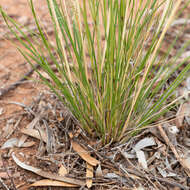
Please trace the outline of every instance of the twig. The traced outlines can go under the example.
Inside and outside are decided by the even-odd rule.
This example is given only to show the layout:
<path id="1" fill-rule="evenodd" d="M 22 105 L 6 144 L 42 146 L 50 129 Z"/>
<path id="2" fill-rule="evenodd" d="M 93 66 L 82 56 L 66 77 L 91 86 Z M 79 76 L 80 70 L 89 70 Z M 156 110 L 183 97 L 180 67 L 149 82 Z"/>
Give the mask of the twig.
<path id="1" fill-rule="evenodd" d="M 0 121 L 3 121 L 14 117 L 15 119 L 16 116 L 20 116 L 26 114 L 26 113 L 27 112 L 23 111 L 19 113 L 15 113 L 11 114 L 8 116 L 0 118 Z"/>
<path id="2" fill-rule="evenodd" d="M 190 188 L 186 186 L 182 185 L 181 184 L 174 181 L 169 180 L 164 178 L 160 178 L 155 176 L 150 176 L 149 178 L 152 180 L 159 180 L 157 181 L 163 182 L 174 187 L 175 187 L 175 186 L 180 188 L 181 189 L 185 190 L 189 190 Z M 137 176 L 143 178 L 143 176 L 145 177 L 143 173 L 140 171 L 136 171 L 132 169 L 125 168 L 125 170 L 128 170 L 126 171 Z"/>
<path id="3" fill-rule="evenodd" d="M 36 115 L 32 109 L 31 110 L 30 106 L 28 106 L 23 103 L 12 101 L 0 101 L 0 103 L 9 104 L 14 104 L 22 107 L 26 109 L 25 110 L 29 111 L 31 114 L 35 116 Z"/>
<path id="4" fill-rule="evenodd" d="M 174 187 L 174 186 L 178 187 L 183 190 L 189 190 L 190 188 L 186 186 L 180 184 L 174 181 L 169 180 L 164 178 L 160 178 L 155 176 L 156 177 L 151 177 L 153 181 L 154 180 L 158 180 L 158 181 L 166 183 Z"/>
<path id="5" fill-rule="evenodd" d="M 157 181 L 163 182 L 174 187 L 178 187 L 184 190 L 190 190 L 190 188 L 174 181 L 173 181 L 166 179 L 161 178 L 154 176 L 148 176 L 144 174 L 144 173 L 139 170 L 135 169 L 137 168 L 131 169 L 125 168 L 125 169 L 127 172 L 137 176 L 141 178 L 155 180 L 159 180 Z M 110 165 L 111 163 L 112 167 L 113 167 L 118 170 L 119 169 L 120 169 L 122 170 L 119 170 L 124 174 L 127 174 L 122 172 L 124 171 L 122 169 L 121 168 L 119 164 L 115 163 L 112 159 L 109 158 L 104 155 L 101 154 L 102 158 L 103 156 L 105 160 L 110 160 L 106 163 Z"/>
<path id="6" fill-rule="evenodd" d="M 161 125 L 159 125 L 158 128 L 162 137 L 163 137 L 166 143 L 170 148 L 174 154 L 176 158 L 181 165 L 184 169 L 187 175 L 190 177 L 190 172 L 189 172 L 187 167 L 185 166 L 183 158 L 179 156 L 179 155 L 173 144 L 172 144 L 166 134 Z"/>
<path id="7" fill-rule="evenodd" d="M 179 162 L 180 162 L 181 159 L 173 144 L 172 144 L 166 134 L 161 125 L 159 125 L 158 128 L 162 137 L 163 137 L 166 143 L 170 148 Z"/>
<path id="8" fill-rule="evenodd" d="M 4 183 L 2 179 L 0 177 L 0 183 L 2 188 L 6 190 L 9 190 L 8 186 Z"/>
<path id="9" fill-rule="evenodd" d="M 4 159 L 1 157 L 3 165 L 3 167 L 5 170 L 12 184 L 14 190 L 19 190 L 17 189 L 12 176 L 10 176 L 9 172 L 6 166 L 5 165 Z"/>

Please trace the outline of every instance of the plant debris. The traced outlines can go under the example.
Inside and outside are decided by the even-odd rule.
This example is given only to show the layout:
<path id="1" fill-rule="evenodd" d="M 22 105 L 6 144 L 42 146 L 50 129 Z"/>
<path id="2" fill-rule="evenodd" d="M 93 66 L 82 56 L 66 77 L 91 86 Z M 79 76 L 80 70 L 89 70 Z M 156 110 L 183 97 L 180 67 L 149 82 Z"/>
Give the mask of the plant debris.
<path id="1" fill-rule="evenodd" d="M 23 110 L 21 114 L 14 113 L 5 117 L 6 109 L 0 104 L 0 114 L 1 118 L 0 122 L 5 121 L 0 132 L 2 142 L 0 152 L 0 165 L 1 169 L 0 174 L 0 187 L 8 190 L 13 188 L 13 183 L 17 189 L 41 186 L 48 187 L 77 187 L 77 189 L 85 189 L 85 186 L 94 189 L 132 189 L 136 190 L 147 189 L 190 189 L 189 178 L 190 161 L 189 160 L 190 132 L 189 128 L 190 124 L 189 99 L 188 95 L 170 112 L 165 115 L 164 121 L 168 125 L 156 125 L 151 128 L 147 128 L 144 132 L 126 143 L 120 145 L 114 144 L 109 147 L 99 148 L 99 139 L 89 139 L 87 135 L 75 123 L 72 115 L 52 93 L 48 91 L 44 91 L 29 105 L 21 106 Z M 178 32 L 178 26 L 183 24 L 187 28 L 180 38 L 181 44 L 190 37 L 189 30 L 184 23 L 189 23 L 189 19 L 180 19 L 173 23 L 172 31 L 168 32 L 166 37 L 167 43 L 171 44 L 170 37 Z M 6 85 L 0 91 L 0 99 L 6 98 L 10 91 L 22 85 L 24 80 L 34 72 L 30 69 L 29 72 L 16 82 L 11 85 Z M 186 81 L 176 92 L 177 94 L 189 92 L 190 86 L 189 77 Z M 168 129 L 172 126 L 179 131 L 174 134 L 175 142 L 169 136 Z M 20 20 L 25 24 L 29 24 L 28 18 L 24 17 Z M 8 73 L 10 70 L 6 66 L 0 68 Z M 189 56 L 189 46 L 186 52 L 183 56 Z M 167 46 L 165 46 L 162 53 L 167 51 Z M 176 53 L 173 51 L 169 57 Z M 48 133 L 52 135 L 50 139 Z M 2 81 L 6 80 L 4 76 Z M 16 17 L 13 13 L 12 17 Z M 1 30 L 4 27 L 0 26 Z M 19 97 L 19 94 L 14 95 Z M 72 139 L 69 134 L 72 134 Z"/>

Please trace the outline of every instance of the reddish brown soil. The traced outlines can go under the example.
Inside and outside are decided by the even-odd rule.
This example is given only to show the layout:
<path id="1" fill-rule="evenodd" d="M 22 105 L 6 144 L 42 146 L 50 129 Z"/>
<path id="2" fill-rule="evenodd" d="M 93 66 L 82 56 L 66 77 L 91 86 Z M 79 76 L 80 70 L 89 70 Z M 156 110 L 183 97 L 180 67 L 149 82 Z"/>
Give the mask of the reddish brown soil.
<path id="1" fill-rule="evenodd" d="M 0 38 L 0 88 L 7 88 L 11 84 L 19 80 L 26 73 L 31 69 L 30 65 L 29 65 L 10 42 Z M 28 105 L 32 103 L 36 96 L 46 88 L 44 86 L 36 82 L 25 82 L 24 84 L 20 85 L 14 90 L 9 91 L 9 92 L 0 98 L 0 110 L 2 107 L 3 112 L 0 116 L 0 135 L 2 134 L 2 130 L 4 129 L 6 125 L 8 120 L 15 116 L 23 111 L 22 107 L 17 105 L 8 103 L 9 102 L 17 102 L 22 103 Z M 41 178 L 40 177 L 17 167 L 12 158 L 8 155 L 10 151 L 6 150 L 0 150 L 0 178 L 2 177 L 3 180 L 7 185 L 12 186 L 14 180 L 14 183 L 18 189 L 27 189 L 27 185 L 26 180 L 30 179 L 31 182 Z M 28 22 L 32 22 L 32 14 L 28 4 L 28 0 L 0 0 L 0 5 L 8 14 L 8 15 L 17 20 L 27 20 Z M 39 17 L 44 21 L 48 20 L 48 11 L 46 3 L 46 0 L 33 0 Z M 27 155 L 27 159 L 31 165 L 40 165 L 40 162 L 36 163 L 34 156 L 37 150 L 37 144 L 33 148 L 22 148 L 22 152 Z M 20 136 L 19 129 L 24 128 L 29 122 L 28 118 L 23 117 L 17 129 L 13 133 L 11 137 L 15 137 Z M 7 28 L 2 25 L 3 20 L 0 15 L 0 36 Z M 7 139 L 0 138 L 0 147 Z M 186 15 L 189 12 L 187 8 L 185 12 Z M 6 172 L 10 173 L 10 177 L 7 176 Z M 13 151 L 17 152 L 17 148 Z M 10 181 L 12 177 L 13 181 Z M 2 156 L 3 160 L 1 160 Z"/>
<path id="2" fill-rule="evenodd" d="M 6 88 L 13 83 L 19 80 L 25 73 L 31 69 L 30 65 L 29 65 L 15 48 L 12 43 L 1 38 L 0 41 L 0 88 Z M 17 114 L 21 112 L 23 108 L 14 104 L 7 104 L 7 102 L 13 101 L 23 103 L 29 105 L 33 100 L 42 88 L 42 86 L 34 82 L 28 82 L 18 86 L 15 90 L 12 90 L 2 97 L 0 97 L 0 106 L 3 110 L 3 114 L 0 115 L 0 135 L 2 134 L 2 130 L 6 125 L 7 119 L 13 117 Z M 0 5 L 8 14 L 8 15 L 17 20 L 27 20 L 27 22 L 32 22 L 32 14 L 27 0 L 19 0 L 15 1 L 9 0 L 1 0 Z M 18 167 L 16 170 L 14 163 L 12 159 L 5 159 L 3 163 L 0 158 L 0 177 L 5 176 L 5 183 L 11 186 L 12 183 L 10 179 L 6 174 L 8 170 L 10 176 L 12 176 L 15 184 L 18 188 L 25 185 L 25 178 L 33 178 L 33 173 L 21 171 Z M 39 17 L 45 18 L 48 12 L 47 7 L 45 0 L 34 0 L 35 7 L 39 14 Z M 7 28 L 3 25 L 3 20 L 0 15 L 0 35 L 6 31 L 8 31 Z M 32 157 L 35 153 L 36 148 L 32 148 L 32 150 L 23 149 L 22 151 L 25 152 L 27 151 L 27 155 L 31 155 L 30 160 L 32 163 Z M 23 118 L 18 128 L 22 128 L 28 124 L 29 120 Z M 7 151 L 1 151 L 0 149 L 0 154 L 2 157 L 6 157 Z M 12 137 L 15 137 L 19 135 L 18 129 L 13 133 Z M 0 146 L 7 140 L 0 138 Z M 6 167 L 6 171 L 4 171 Z"/>
<path id="3" fill-rule="evenodd" d="M 30 66 L 24 59 L 12 44 L 6 40 L 0 39 L 0 88 L 4 88 L 20 79 L 25 73 L 31 69 Z M 13 1 L 9 0 L 1 0 L 0 4 L 8 14 L 9 15 L 15 19 L 19 20 L 20 19 L 27 19 L 29 23 L 32 19 L 32 16 L 28 1 L 24 0 Z M 1 100 L 1 102 L 6 101 L 14 101 L 21 102 L 26 104 L 30 103 L 33 97 L 38 93 L 36 87 L 37 86 L 33 83 L 28 83 L 21 85 L 17 88 L 15 90 L 11 91 L 7 94 Z M 1 118 L 6 117 L 15 112 L 16 111 L 20 110 L 19 106 L 11 105 L 1 104 L 1 108 L 3 105 L 4 113 L 1 117 Z M 47 12 L 47 7 L 45 3 L 45 0 L 39 1 L 35 0 L 34 2 L 36 6 L 36 10 L 39 12 L 39 16 L 44 16 Z"/>

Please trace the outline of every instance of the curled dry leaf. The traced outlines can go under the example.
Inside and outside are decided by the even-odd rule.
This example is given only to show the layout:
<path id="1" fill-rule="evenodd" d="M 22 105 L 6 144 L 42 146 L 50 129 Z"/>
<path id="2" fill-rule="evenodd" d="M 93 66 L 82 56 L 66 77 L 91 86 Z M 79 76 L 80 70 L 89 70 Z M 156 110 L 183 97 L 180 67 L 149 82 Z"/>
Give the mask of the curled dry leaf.
<path id="1" fill-rule="evenodd" d="M 72 146 L 74 150 L 75 151 L 79 154 L 81 158 L 91 165 L 94 166 L 98 166 L 96 165 L 100 164 L 100 162 L 91 156 L 90 155 L 86 150 L 77 143 L 73 141 L 71 141 Z"/>
<path id="2" fill-rule="evenodd" d="M 62 176 L 48 172 L 46 172 L 38 168 L 33 167 L 22 162 L 15 156 L 15 155 L 13 151 L 12 156 L 13 159 L 17 165 L 24 169 L 32 172 L 36 174 L 45 178 L 46 178 L 59 181 L 67 183 L 76 185 L 80 186 L 84 186 L 85 184 L 85 182 L 81 180 L 79 180 L 72 178 Z"/>
<path id="3" fill-rule="evenodd" d="M 35 126 L 40 120 L 42 116 L 40 115 L 36 116 L 27 126 L 26 129 L 33 129 Z M 21 147 L 24 142 L 25 144 L 25 142 L 27 139 L 29 135 L 27 133 L 26 135 L 22 135 L 18 143 L 18 147 Z"/>
<path id="4" fill-rule="evenodd" d="M 148 137 L 146 138 L 145 138 L 141 140 L 137 143 L 133 149 L 136 150 L 140 150 L 147 147 L 156 145 L 154 138 L 150 137 L 151 138 Z"/>
<path id="5" fill-rule="evenodd" d="M 92 182 L 93 174 L 93 166 L 89 165 L 91 164 L 86 163 L 86 176 L 87 180 L 86 178 L 86 184 L 89 189 L 90 187 L 91 189 L 92 185 L 93 180 Z"/>
<path id="6" fill-rule="evenodd" d="M 18 146 L 19 139 L 16 138 L 12 138 L 8 140 L 2 145 L 1 149 L 10 148 L 17 147 L 21 148 L 20 147 L 24 148 L 33 146 L 33 145 L 36 143 L 32 141 L 23 143 L 21 146 Z"/>
<path id="7" fill-rule="evenodd" d="M 13 148 L 13 147 L 17 146 L 18 142 L 18 139 L 16 138 L 10 138 L 12 139 L 8 139 L 2 146 L 1 149 L 9 148 Z"/>
<path id="8" fill-rule="evenodd" d="M 144 152 L 140 149 L 142 149 L 147 147 L 156 145 L 154 138 L 150 137 L 150 138 L 148 137 L 146 138 L 145 138 L 141 140 L 136 144 L 134 148 L 133 148 L 136 153 L 136 155 L 138 159 L 139 164 L 145 169 L 148 169 L 148 166 Z"/>
<path id="9" fill-rule="evenodd" d="M 32 187 L 43 186 L 47 186 L 62 187 L 79 187 L 80 185 L 66 183 L 64 182 L 51 180 L 47 179 L 42 179 L 44 180 L 40 180 L 30 185 Z"/>

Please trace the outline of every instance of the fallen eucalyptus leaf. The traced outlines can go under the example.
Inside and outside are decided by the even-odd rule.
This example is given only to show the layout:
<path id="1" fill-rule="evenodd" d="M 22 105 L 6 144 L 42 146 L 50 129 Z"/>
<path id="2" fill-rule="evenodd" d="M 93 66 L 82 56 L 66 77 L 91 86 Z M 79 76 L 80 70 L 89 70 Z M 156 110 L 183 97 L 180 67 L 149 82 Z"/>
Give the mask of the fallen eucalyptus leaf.
<path id="1" fill-rule="evenodd" d="M 80 187 L 80 185 L 75 184 L 71 184 L 59 181 L 52 180 L 46 179 L 42 179 L 44 180 L 40 180 L 30 185 L 31 187 L 46 186 L 62 187 Z"/>
<path id="2" fill-rule="evenodd" d="M 40 140 L 42 139 L 46 144 L 47 142 L 47 137 L 45 132 L 41 130 L 42 131 L 39 131 L 35 129 L 29 129 L 25 128 L 27 129 L 22 129 L 21 132 L 26 135 L 36 138 Z"/>
<path id="3" fill-rule="evenodd" d="M 89 165 L 91 164 L 86 163 L 86 176 L 87 180 L 86 178 L 86 184 L 89 189 L 90 187 L 91 189 L 92 185 L 93 180 L 92 182 L 93 174 L 93 166 Z"/>
<path id="4" fill-rule="evenodd" d="M 16 138 L 10 138 L 12 139 L 8 139 L 2 146 L 1 149 L 10 148 L 16 147 L 18 143 L 18 139 Z"/>
<path id="5" fill-rule="evenodd" d="M 75 151 L 80 155 L 82 159 L 89 163 L 89 164 L 93 166 L 96 166 L 101 163 L 96 159 L 91 156 L 90 155 L 86 150 L 77 143 L 73 141 L 71 141 L 72 146 L 74 150 Z"/>
<path id="6" fill-rule="evenodd" d="M 32 141 L 28 142 L 26 142 L 21 145 L 21 147 L 25 148 L 30 147 L 34 145 L 35 145 L 36 142 Z"/>
<path id="7" fill-rule="evenodd" d="M 38 168 L 33 167 L 22 162 L 15 156 L 15 155 L 13 151 L 12 156 L 13 159 L 17 165 L 24 169 L 32 172 L 36 174 L 45 178 L 56 180 L 67 183 L 76 185 L 83 186 L 85 185 L 85 182 L 84 181 L 71 178 L 58 175 L 57 174 L 44 171 Z"/>
<path id="8" fill-rule="evenodd" d="M 137 143 L 133 149 L 136 150 L 140 150 L 146 147 L 152 146 L 156 145 L 155 141 L 153 137 L 149 137 L 145 138 L 141 140 Z"/>
<path id="9" fill-rule="evenodd" d="M 138 160 L 139 164 L 146 170 L 148 169 L 146 158 L 144 152 L 141 150 L 137 150 L 136 153 Z"/>
<path id="10" fill-rule="evenodd" d="M 29 123 L 25 129 L 33 129 L 37 124 L 40 120 L 42 116 L 40 115 L 37 116 Z M 21 147 L 24 142 L 25 144 L 25 142 L 27 139 L 29 135 L 28 132 L 26 135 L 22 135 L 18 143 L 18 147 Z"/>

